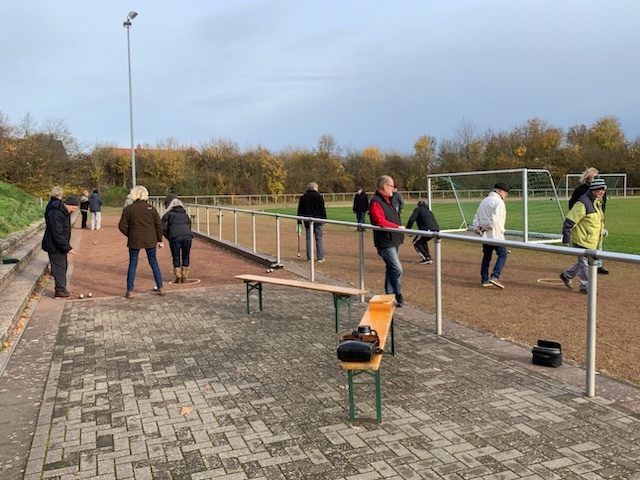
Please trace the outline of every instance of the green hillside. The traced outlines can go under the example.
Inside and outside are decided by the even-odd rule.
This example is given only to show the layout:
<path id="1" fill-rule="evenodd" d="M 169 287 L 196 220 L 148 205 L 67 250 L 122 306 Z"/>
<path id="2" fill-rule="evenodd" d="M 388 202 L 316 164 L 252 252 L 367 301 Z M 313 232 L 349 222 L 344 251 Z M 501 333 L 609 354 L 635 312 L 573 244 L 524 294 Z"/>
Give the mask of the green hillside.
<path id="1" fill-rule="evenodd" d="M 0 238 L 26 227 L 34 221 L 43 217 L 44 208 L 40 200 L 13 186 L 4 182 L 0 182 Z"/>

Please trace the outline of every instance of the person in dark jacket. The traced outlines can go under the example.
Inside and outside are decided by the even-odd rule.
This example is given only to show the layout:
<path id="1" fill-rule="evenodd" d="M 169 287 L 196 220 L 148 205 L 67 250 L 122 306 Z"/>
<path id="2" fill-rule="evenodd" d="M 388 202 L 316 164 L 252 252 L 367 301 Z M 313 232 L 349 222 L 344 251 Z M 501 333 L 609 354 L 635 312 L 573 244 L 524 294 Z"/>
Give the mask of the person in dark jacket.
<path id="1" fill-rule="evenodd" d="M 89 194 L 87 190 L 84 190 L 80 198 L 80 207 L 82 219 L 81 224 L 81 229 L 87 229 L 87 224 L 88 216 L 90 208 L 89 201 Z"/>
<path id="2" fill-rule="evenodd" d="M 191 220 L 182 203 L 179 199 L 174 198 L 169 204 L 166 212 L 162 218 L 163 235 L 168 239 L 172 256 L 173 267 L 175 276 L 174 283 L 185 283 L 188 277 L 190 262 L 190 253 L 193 236 L 191 228 Z"/>
<path id="3" fill-rule="evenodd" d="M 70 244 L 71 230 L 71 214 L 75 212 L 79 205 L 78 198 L 74 196 L 68 197 L 63 203 L 61 199 L 63 194 L 63 187 L 57 186 L 51 190 L 50 199 L 45 210 L 45 230 L 42 242 L 42 249 L 48 253 L 51 271 L 55 284 L 55 297 L 63 298 L 70 297 L 70 292 L 66 289 L 67 283 L 66 275 L 68 266 L 67 254 L 75 254 Z"/>
<path id="4" fill-rule="evenodd" d="M 365 215 L 369 208 L 369 199 L 367 193 L 363 191 L 362 187 L 358 186 L 355 192 L 353 204 L 353 211 L 356 215 L 356 222 L 361 224 L 365 222 Z"/>
<path id="5" fill-rule="evenodd" d="M 178 196 L 176 191 L 174 187 L 170 188 L 166 197 L 165 198 L 164 203 L 165 209 L 169 209 L 168 208 L 172 200 L 176 199 Z"/>
<path id="6" fill-rule="evenodd" d="M 589 191 L 592 180 L 600 173 L 595 167 L 590 167 L 583 172 L 580 179 L 580 185 L 574 189 L 574 190 L 568 204 L 570 210 L 574 207 L 575 203 L 585 194 Z M 598 259 L 598 268 L 597 270 L 598 274 L 606 275 L 610 273 L 605 267 L 604 269 L 602 259 Z M 606 205 L 607 197 L 605 193 L 602 199 L 602 207 L 603 213 L 606 209 Z M 599 247 L 599 249 L 602 249 L 602 241 Z"/>
<path id="7" fill-rule="evenodd" d="M 94 189 L 89 199 L 89 207 L 91 215 L 91 230 L 101 230 L 101 207 L 103 203 L 101 198 L 97 189 Z"/>
<path id="8" fill-rule="evenodd" d="M 326 219 L 327 217 L 324 199 L 318 192 L 318 184 L 315 182 L 310 182 L 305 193 L 300 197 L 297 213 L 298 216 Z M 317 262 L 324 262 L 324 254 L 322 236 L 323 238 L 323 223 L 313 222 L 313 234 L 315 239 L 316 253 Z M 310 228 L 311 222 L 304 221 L 306 233 L 306 254 L 308 262 L 312 260 L 311 246 L 311 233 Z M 298 224 L 303 222 L 299 219 Z"/>
<path id="9" fill-rule="evenodd" d="M 149 194 L 146 187 L 138 185 L 131 190 L 132 204 L 124 208 L 119 223 L 119 229 L 128 239 L 127 245 L 129 249 L 129 264 L 127 276 L 127 289 L 125 297 L 131 299 L 134 295 L 134 285 L 140 249 L 144 248 L 146 252 L 148 261 L 152 270 L 158 293 L 165 296 L 162 277 L 156 256 L 156 247 L 163 248 L 161 219 L 156 209 L 147 202 Z"/>
<path id="10" fill-rule="evenodd" d="M 416 221 L 419 230 L 428 231 L 439 231 L 439 225 L 430 209 L 429 209 L 424 201 L 419 201 L 408 221 L 406 228 L 410 230 Z M 431 258 L 428 246 L 429 237 L 418 235 L 416 235 L 413 239 L 412 243 L 421 260 L 416 263 L 423 264 L 432 264 L 433 262 Z"/>
<path id="11" fill-rule="evenodd" d="M 404 234 L 374 230 L 373 233 L 374 243 L 379 255 L 384 261 L 386 266 L 385 279 L 385 294 L 395 294 L 397 307 L 402 307 L 404 301 L 401 288 L 401 278 L 403 270 L 399 257 L 399 246 L 404 242 Z M 388 228 L 402 228 L 399 212 L 392 206 L 391 199 L 394 189 L 394 182 L 391 176 L 383 175 L 377 179 L 375 194 L 372 196 L 369 208 L 371 223 L 377 226 Z"/>
<path id="12" fill-rule="evenodd" d="M 392 196 L 391 197 L 391 203 L 394 208 L 399 215 L 401 217 L 404 207 L 404 203 L 403 198 L 401 193 L 399 192 L 397 187 L 394 187 Z"/>

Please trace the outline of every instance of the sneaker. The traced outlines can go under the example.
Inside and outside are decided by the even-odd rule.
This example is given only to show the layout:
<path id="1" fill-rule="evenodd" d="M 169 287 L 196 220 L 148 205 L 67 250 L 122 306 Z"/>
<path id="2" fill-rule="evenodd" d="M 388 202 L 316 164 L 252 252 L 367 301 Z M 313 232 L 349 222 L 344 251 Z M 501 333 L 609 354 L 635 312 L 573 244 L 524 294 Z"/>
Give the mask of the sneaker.
<path id="1" fill-rule="evenodd" d="M 424 265 L 432 264 L 433 262 L 431 258 L 428 258 L 428 259 L 418 262 L 419 264 Z"/>
<path id="2" fill-rule="evenodd" d="M 492 287 L 494 286 L 491 282 L 487 281 L 482 283 L 482 287 Z"/>
<path id="3" fill-rule="evenodd" d="M 568 289 L 572 289 L 572 284 L 571 279 L 570 279 L 563 273 L 562 272 L 559 276 L 561 280 L 562 280 L 564 284 Z"/>
<path id="4" fill-rule="evenodd" d="M 135 296 L 134 295 L 133 291 L 127 291 L 125 295 L 125 298 L 130 299 L 131 299 Z"/>
<path id="5" fill-rule="evenodd" d="M 579 290 L 581 294 L 588 294 L 588 289 L 579 288 L 581 289 Z"/>
<path id="6" fill-rule="evenodd" d="M 597 272 L 599 274 L 604 275 L 608 275 L 609 273 L 609 272 L 606 268 L 602 267 L 598 267 Z"/>
<path id="7" fill-rule="evenodd" d="M 489 280 L 491 284 L 492 284 L 499 288 L 503 289 L 505 288 L 503 284 L 496 278 L 492 278 Z"/>
<path id="8" fill-rule="evenodd" d="M 318 262 L 316 263 L 322 263 L 326 260 L 322 259 L 320 259 L 316 261 Z"/>
<path id="9" fill-rule="evenodd" d="M 57 298 L 66 298 L 70 297 L 70 292 L 69 292 L 65 290 L 63 291 L 55 291 L 55 293 L 54 297 Z"/>

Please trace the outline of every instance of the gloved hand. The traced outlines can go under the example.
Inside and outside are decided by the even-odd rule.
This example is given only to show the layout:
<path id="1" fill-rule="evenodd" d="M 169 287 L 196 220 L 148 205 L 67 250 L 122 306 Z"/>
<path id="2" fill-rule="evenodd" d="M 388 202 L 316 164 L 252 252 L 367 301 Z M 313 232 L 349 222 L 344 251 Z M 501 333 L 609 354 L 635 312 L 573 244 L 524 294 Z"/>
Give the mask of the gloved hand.
<path id="1" fill-rule="evenodd" d="M 603 229 L 602 233 L 603 237 L 608 237 L 608 233 L 609 234 L 607 229 Z"/>
<path id="2" fill-rule="evenodd" d="M 299 234 L 302 232 L 302 224 L 298 224 L 296 228 L 296 233 Z"/>

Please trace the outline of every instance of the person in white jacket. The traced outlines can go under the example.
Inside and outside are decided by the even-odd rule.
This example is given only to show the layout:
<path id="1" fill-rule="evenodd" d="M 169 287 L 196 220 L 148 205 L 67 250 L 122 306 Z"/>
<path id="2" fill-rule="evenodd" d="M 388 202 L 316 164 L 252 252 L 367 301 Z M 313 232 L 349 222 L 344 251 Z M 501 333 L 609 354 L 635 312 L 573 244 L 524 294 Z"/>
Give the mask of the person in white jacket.
<path id="1" fill-rule="evenodd" d="M 475 233 L 482 236 L 483 238 L 504 240 L 506 213 L 506 209 L 504 200 L 507 196 L 510 189 L 505 183 L 499 182 L 494 185 L 494 188 L 484 200 L 480 204 L 473 219 L 473 226 Z M 483 244 L 483 257 L 481 267 L 481 279 L 483 287 L 488 287 L 495 286 L 501 288 L 505 287 L 499 280 L 501 272 L 505 264 L 507 256 L 507 251 L 506 247 L 487 244 Z M 494 249 L 497 254 L 497 259 L 490 277 L 489 275 L 489 269 Z"/>

